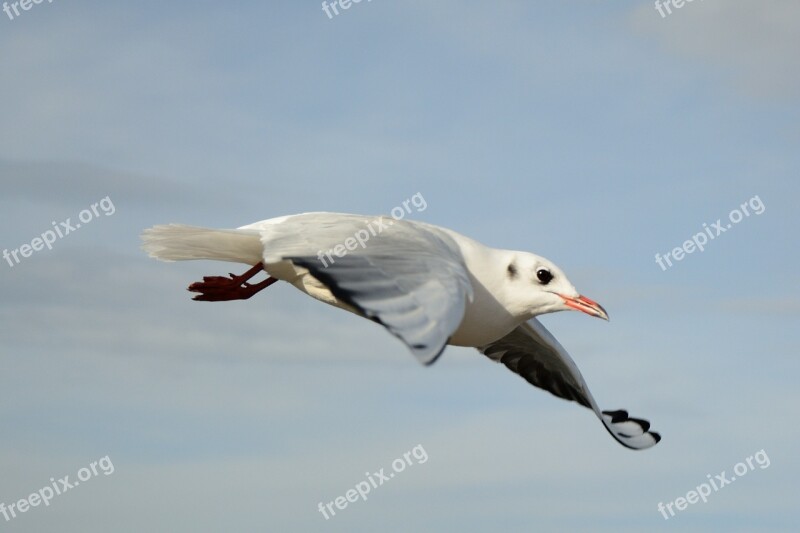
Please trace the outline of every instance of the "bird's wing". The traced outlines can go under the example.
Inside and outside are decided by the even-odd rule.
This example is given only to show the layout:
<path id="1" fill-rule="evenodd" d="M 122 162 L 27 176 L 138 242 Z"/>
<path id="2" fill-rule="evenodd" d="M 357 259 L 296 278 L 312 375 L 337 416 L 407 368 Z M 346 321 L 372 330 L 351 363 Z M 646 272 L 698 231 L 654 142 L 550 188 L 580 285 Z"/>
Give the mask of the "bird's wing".
<path id="1" fill-rule="evenodd" d="M 629 417 L 625 410 L 605 411 L 600 410 L 577 366 L 568 353 L 553 336 L 537 319 L 533 318 L 519 326 L 504 337 L 492 343 L 478 348 L 482 353 L 495 361 L 500 362 L 535 386 L 544 389 L 561 398 L 574 401 L 593 410 L 611 435 L 623 446 L 633 449 L 645 449 L 654 445 L 662 439 L 658 433 L 649 431 L 650 424 L 645 420 Z"/>
<path id="2" fill-rule="evenodd" d="M 330 213 L 308 213 L 287 218 L 281 222 L 261 228 L 265 264 L 284 259 L 306 269 L 340 300 L 352 306 L 364 316 L 379 323 L 404 342 L 422 363 L 431 364 L 436 360 L 463 319 L 467 300 L 472 298 L 472 286 L 459 248 L 452 238 L 432 226 L 384 217 L 370 217 Z M 337 247 L 345 253 L 340 258 L 334 251 Z"/>

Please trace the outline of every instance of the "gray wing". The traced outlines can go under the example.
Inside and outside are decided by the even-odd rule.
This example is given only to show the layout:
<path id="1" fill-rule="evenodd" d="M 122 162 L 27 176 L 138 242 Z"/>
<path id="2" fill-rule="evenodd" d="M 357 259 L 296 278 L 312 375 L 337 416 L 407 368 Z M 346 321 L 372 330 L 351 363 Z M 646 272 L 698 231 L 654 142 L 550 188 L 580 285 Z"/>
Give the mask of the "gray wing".
<path id="1" fill-rule="evenodd" d="M 537 319 L 533 318 L 497 341 L 477 349 L 495 361 L 500 362 L 535 386 L 544 389 L 561 398 L 574 401 L 593 410 L 611 435 L 623 446 L 633 449 L 646 449 L 659 442 L 661 438 L 658 433 L 649 431 L 650 424 L 645 420 L 629 417 L 625 410 L 609 411 L 601 411 L 597 405 L 575 363 L 563 347 Z"/>
<path id="2" fill-rule="evenodd" d="M 443 351 L 450 337 L 462 321 L 468 299 L 472 300 L 472 288 L 459 247 L 451 237 L 429 225 L 383 217 L 379 225 L 377 217 L 327 213 L 310 213 L 291 217 L 280 223 L 261 229 L 265 263 L 287 260 L 306 269 L 339 299 L 353 307 L 364 316 L 379 323 L 405 343 L 416 357 L 424 364 L 432 364 Z M 333 253 L 324 255 L 339 245 L 347 251 L 341 258 Z"/>

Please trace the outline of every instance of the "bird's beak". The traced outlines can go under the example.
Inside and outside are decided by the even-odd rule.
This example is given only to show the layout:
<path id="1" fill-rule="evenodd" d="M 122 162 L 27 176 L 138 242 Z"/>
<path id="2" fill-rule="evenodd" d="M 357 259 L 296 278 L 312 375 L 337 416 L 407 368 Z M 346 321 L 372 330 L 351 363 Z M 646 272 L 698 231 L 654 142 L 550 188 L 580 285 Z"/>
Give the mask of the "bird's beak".
<path id="1" fill-rule="evenodd" d="M 571 308 L 588 314 L 592 316 L 604 319 L 607 321 L 609 320 L 608 314 L 602 306 L 596 302 L 584 296 L 579 296 L 576 298 L 566 296 L 562 294 L 558 294 L 564 301 L 565 305 Z"/>

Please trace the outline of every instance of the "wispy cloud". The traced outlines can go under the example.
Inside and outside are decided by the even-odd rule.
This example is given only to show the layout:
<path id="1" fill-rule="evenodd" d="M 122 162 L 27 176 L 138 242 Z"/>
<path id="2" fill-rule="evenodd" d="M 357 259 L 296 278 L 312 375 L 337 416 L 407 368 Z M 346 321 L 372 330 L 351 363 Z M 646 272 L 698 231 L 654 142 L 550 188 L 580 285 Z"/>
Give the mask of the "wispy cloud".
<path id="1" fill-rule="evenodd" d="M 796 52 L 800 47 L 800 28 L 795 22 L 800 16 L 800 4 L 791 0 L 766 0 L 755 2 L 744 0 L 696 2 L 665 19 L 657 15 L 651 3 L 644 3 L 635 9 L 632 19 L 633 27 L 642 34 L 655 39 L 668 52 L 694 61 L 728 76 L 747 94 L 762 100 L 778 97 L 788 101 L 796 100 L 800 90 L 800 57 Z"/>

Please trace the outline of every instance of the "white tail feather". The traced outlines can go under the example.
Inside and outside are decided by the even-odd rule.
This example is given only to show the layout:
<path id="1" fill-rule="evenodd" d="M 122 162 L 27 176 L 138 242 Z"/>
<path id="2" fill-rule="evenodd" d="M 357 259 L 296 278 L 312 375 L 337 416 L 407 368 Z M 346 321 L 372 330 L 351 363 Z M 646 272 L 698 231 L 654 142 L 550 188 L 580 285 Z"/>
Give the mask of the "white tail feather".
<path id="1" fill-rule="evenodd" d="M 142 249 L 152 257 L 166 261 L 175 261 L 204 259 L 237 262 L 252 265 L 262 261 L 263 248 L 258 231 L 243 229 L 212 229 L 178 224 L 156 225 L 142 232 Z"/>

